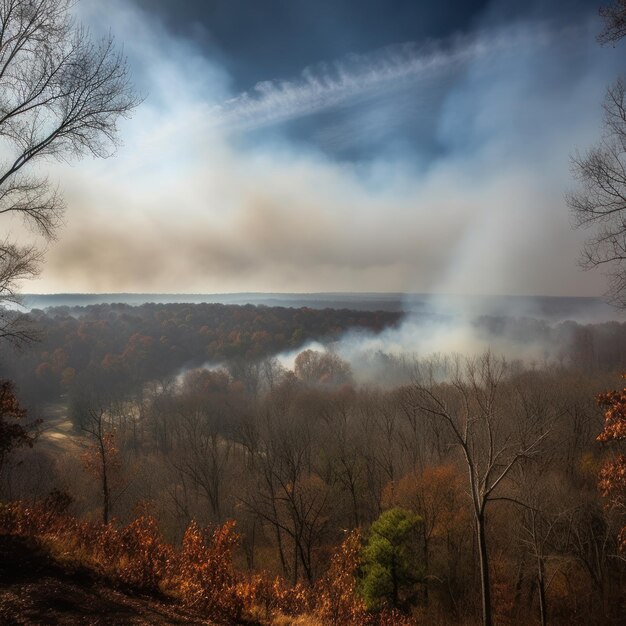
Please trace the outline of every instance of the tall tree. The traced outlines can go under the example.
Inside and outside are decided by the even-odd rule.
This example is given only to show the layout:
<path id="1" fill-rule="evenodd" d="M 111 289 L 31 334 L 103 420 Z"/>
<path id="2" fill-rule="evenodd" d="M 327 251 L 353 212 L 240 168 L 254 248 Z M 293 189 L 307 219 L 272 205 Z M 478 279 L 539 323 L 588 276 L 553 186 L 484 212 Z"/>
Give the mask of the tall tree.
<path id="1" fill-rule="evenodd" d="M 525 415 L 523 419 L 515 420 L 515 402 L 524 402 L 523 391 L 512 384 L 509 365 L 486 352 L 479 358 L 453 361 L 447 372 L 443 372 L 440 362 L 422 364 L 410 393 L 409 401 L 426 417 L 436 417 L 446 428 L 452 444 L 459 448 L 467 471 L 476 539 L 479 555 L 483 625 L 491 626 L 493 622 L 489 560 L 486 529 L 488 504 L 503 497 L 501 489 L 510 472 L 523 459 L 532 457 L 540 451 L 540 445 L 550 428 L 543 415 Z"/>
<path id="2" fill-rule="evenodd" d="M 584 245 L 579 264 L 585 269 L 604 267 L 609 283 L 606 297 L 619 308 L 626 308 L 626 84 L 619 78 L 607 91 L 604 103 L 604 132 L 598 144 L 583 153 L 577 153 L 572 159 L 572 171 L 579 184 L 578 189 L 567 195 L 566 199 L 577 228 L 589 229 L 591 233 Z M 605 21 L 605 29 L 598 38 L 601 43 L 614 43 L 626 35 L 626 0 L 617 0 L 610 5 L 599 10 Z"/>
<path id="3" fill-rule="evenodd" d="M 108 422 L 105 409 L 101 408 L 90 409 L 87 421 L 83 424 L 82 429 L 88 440 L 83 459 L 86 469 L 99 483 L 102 499 L 102 520 L 104 524 L 109 524 L 112 501 L 113 486 L 121 465 L 119 453 L 117 446 L 115 431 Z"/>

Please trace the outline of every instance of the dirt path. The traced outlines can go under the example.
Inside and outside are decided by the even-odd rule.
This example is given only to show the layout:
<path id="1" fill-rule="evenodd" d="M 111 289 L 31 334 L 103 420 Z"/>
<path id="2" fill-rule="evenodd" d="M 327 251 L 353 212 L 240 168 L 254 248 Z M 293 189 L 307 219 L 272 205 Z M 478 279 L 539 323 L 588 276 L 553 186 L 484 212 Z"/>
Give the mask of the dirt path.
<path id="1" fill-rule="evenodd" d="M 62 403 L 48 404 L 42 411 L 41 416 L 43 420 L 42 431 L 38 441 L 38 445 L 46 446 L 56 451 L 80 452 L 82 448 L 81 444 L 82 440 L 81 436 L 75 433 L 73 425 L 68 416 L 67 406 Z"/>

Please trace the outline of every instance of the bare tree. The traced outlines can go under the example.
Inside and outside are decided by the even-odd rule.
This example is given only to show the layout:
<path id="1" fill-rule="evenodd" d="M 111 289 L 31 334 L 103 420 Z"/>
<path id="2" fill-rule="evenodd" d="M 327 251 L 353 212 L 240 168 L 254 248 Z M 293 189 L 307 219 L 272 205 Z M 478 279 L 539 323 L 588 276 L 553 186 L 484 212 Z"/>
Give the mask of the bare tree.
<path id="1" fill-rule="evenodd" d="M 225 485 L 234 451 L 232 441 L 220 434 L 220 421 L 224 418 L 210 409 L 212 407 L 200 407 L 191 405 L 184 406 L 177 412 L 174 433 L 175 450 L 170 456 L 171 464 L 181 476 L 190 480 L 195 489 L 199 489 L 206 498 L 211 510 L 212 519 L 222 522 L 223 516 L 223 505 Z"/>
<path id="2" fill-rule="evenodd" d="M 519 606 L 521 585 L 526 558 L 530 556 L 530 570 L 532 581 L 531 591 L 536 589 L 538 596 L 540 624 L 546 626 L 549 620 L 548 601 L 548 592 L 552 583 L 560 572 L 572 560 L 568 548 L 571 531 L 567 520 L 571 513 L 570 498 L 560 479 L 550 471 L 551 462 L 542 456 L 541 462 L 522 462 L 517 465 L 513 479 L 519 514 L 518 539 L 522 548 L 520 573 L 518 577 L 516 600 L 516 606 Z M 580 493 L 575 495 L 580 499 Z"/>
<path id="3" fill-rule="evenodd" d="M 515 401 L 516 390 L 507 381 L 509 370 L 505 362 L 487 353 L 479 358 L 456 362 L 447 381 L 438 383 L 431 367 L 423 366 L 411 390 L 411 398 L 414 406 L 426 416 L 436 417 L 446 426 L 454 446 L 460 448 L 467 471 L 479 558 L 483 625 L 489 626 L 493 623 L 488 551 L 486 532 L 487 503 L 503 498 L 500 491 L 506 478 L 520 460 L 535 455 L 547 433 L 546 425 L 531 418 L 517 421 L 513 418 L 510 403 Z"/>
<path id="4" fill-rule="evenodd" d="M 87 419 L 83 426 L 82 430 L 89 440 L 83 458 L 86 468 L 99 482 L 102 498 L 102 520 L 105 525 L 109 523 L 112 501 L 112 492 L 113 474 L 118 472 L 120 465 L 119 456 L 116 443 L 115 432 L 108 423 L 106 411 L 102 408 L 94 408 L 89 410 Z"/>
<path id="5" fill-rule="evenodd" d="M 586 269 L 601 266 L 605 267 L 609 280 L 608 299 L 622 308 L 626 306 L 626 103 L 626 86 L 621 79 L 608 89 L 604 105 L 605 116 L 604 121 L 605 131 L 600 143 L 583 154 L 578 153 L 573 158 L 573 172 L 580 185 L 576 191 L 567 195 L 567 201 L 573 216 L 576 227 L 593 230 L 583 249 L 580 261 L 581 266 Z"/>
<path id="6" fill-rule="evenodd" d="M 117 123 L 121 117 L 128 116 L 139 102 L 130 83 L 126 59 L 116 48 L 111 36 L 96 42 L 91 39 L 88 31 L 73 20 L 71 10 L 74 0 L 0 0 L 0 215 L 21 217 L 26 226 L 47 240 L 53 239 L 62 220 L 64 205 L 58 190 L 41 171 L 41 164 L 52 159 L 65 161 L 87 155 L 106 157 L 112 154 L 117 144 Z M 39 267 L 40 253 L 34 244 L 24 245 L 8 234 L 0 240 L 0 304 L 16 303 L 20 280 L 35 277 Z M 19 315 L 2 318 L 0 336 L 20 341 L 28 338 L 28 333 L 18 325 Z"/>
<path id="7" fill-rule="evenodd" d="M 607 299 L 620 308 L 626 308 L 626 104 L 625 100 L 626 86 L 622 79 L 618 79 L 607 91 L 604 104 L 604 132 L 599 143 L 584 154 L 576 153 L 572 159 L 572 171 L 579 184 L 579 189 L 567 195 L 566 199 L 577 228 L 592 229 L 592 233 L 584 245 L 580 260 L 581 266 L 585 269 L 601 266 L 605 268 L 609 283 Z M 599 10 L 605 21 L 605 29 L 598 38 L 601 43 L 616 42 L 626 35 L 626 0 L 617 0 L 610 5 Z"/>
<path id="8" fill-rule="evenodd" d="M 610 507 L 604 508 L 596 501 L 594 496 L 589 498 L 579 493 L 576 506 L 571 507 L 568 522 L 569 551 L 576 559 L 588 576 L 591 589 L 595 591 L 595 596 L 600 605 L 591 611 L 598 614 L 605 620 L 609 620 L 614 610 L 610 603 L 611 589 L 615 584 L 615 579 L 610 574 L 616 570 L 618 565 L 614 556 L 617 552 L 617 544 L 616 540 L 618 529 Z"/>
<path id="9" fill-rule="evenodd" d="M 300 403 L 302 399 L 313 412 L 316 408 L 308 406 L 314 396 L 307 394 L 299 398 L 293 388 L 282 389 L 277 389 L 258 419 L 255 427 L 247 429 L 245 446 L 251 453 L 250 475 L 253 479 L 240 499 L 243 506 L 273 531 L 283 573 L 296 583 L 303 575 L 309 583 L 315 579 L 320 548 L 328 538 L 332 508 L 333 483 L 329 484 L 317 461 L 321 454 L 319 443 L 322 439 L 320 426 Z"/>

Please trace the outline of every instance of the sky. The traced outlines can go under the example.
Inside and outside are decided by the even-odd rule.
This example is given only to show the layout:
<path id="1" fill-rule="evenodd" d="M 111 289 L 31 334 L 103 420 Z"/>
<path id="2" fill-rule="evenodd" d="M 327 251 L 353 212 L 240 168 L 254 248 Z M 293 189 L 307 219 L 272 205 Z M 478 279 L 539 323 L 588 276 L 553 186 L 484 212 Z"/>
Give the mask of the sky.
<path id="1" fill-rule="evenodd" d="M 580 271 L 576 260 L 585 234 L 572 229 L 564 195 L 575 186 L 570 170 L 571 155 L 592 145 L 600 137 L 604 89 L 623 71 L 623 49 L 599 46 L 595 39 L 601 27 L 596 1 L 518 2 L 507 0 L 421 2 L 404 0 L 109 0 L 80 0 L 76 15 L 97 38 L 111 31 L 129 59 L 134 81 L 144 100 L 132 118 L 119 124 L 122 144 L 113 158 L 48 165 L 68 201 L 64 227 L 49 249 L 40 277 L 26 286 L 28 292 L 157 292 L 161 293 L 382 291 L 430 293 L 598 296 L 606 289 L 601 273 Z"/>

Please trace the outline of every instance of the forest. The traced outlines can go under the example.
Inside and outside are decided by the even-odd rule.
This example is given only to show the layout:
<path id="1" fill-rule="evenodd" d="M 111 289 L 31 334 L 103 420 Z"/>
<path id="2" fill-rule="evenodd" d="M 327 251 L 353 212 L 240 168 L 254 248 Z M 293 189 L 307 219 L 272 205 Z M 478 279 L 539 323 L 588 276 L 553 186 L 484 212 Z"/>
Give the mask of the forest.
<path id="1" fill-rule="evenodd" d="M 27 348 L 3 347 L 2 371 L 16 383 L 3 386 L 0 526 L 6 532 L 38 536 L 54 550 L 72 554 L 112 579 L 141 591 L 166 593 L 209 617 L 242 622 L 324 624 L 474 624 L 487 606 L 494 623 L 582 624 L 618 623 L 623 613 L 625 568 L 619 542 L 625 514 L 621 488 L 602 469 L 613 457 L 624 396 L 598 395 L 618 387 L 626 353 L 626 325 L 487 318 L 475 320 L 479 328 L 547 342 L 544 362 L 508 361 L 488 351 L 473 355 L 374 354 L 380 377 L 363 381 L 333 349 L 343 334 L 353 329 L 374 334 L 403 322 L 397 313 L 212 305 L 145 305 L 137 307 L 106 305 L 32 312 L 42 336 Z M 286 351 L 294 355 L 290 362 L 276 358 Z M 310 349 L 313 339 L 326 347 Z"/>
<path id="2" fill-rule="evenodd" d="M 210 0 L 0 0 L 0 623 L 9 625 L 404 626 L 621 626 L 626 623 L 626 149 L 626 80 L 618 47 L 626 35 L 626 0 L 523 3 L 507 0 L 435 3 L 388 0 L 309 2 Z"/>

